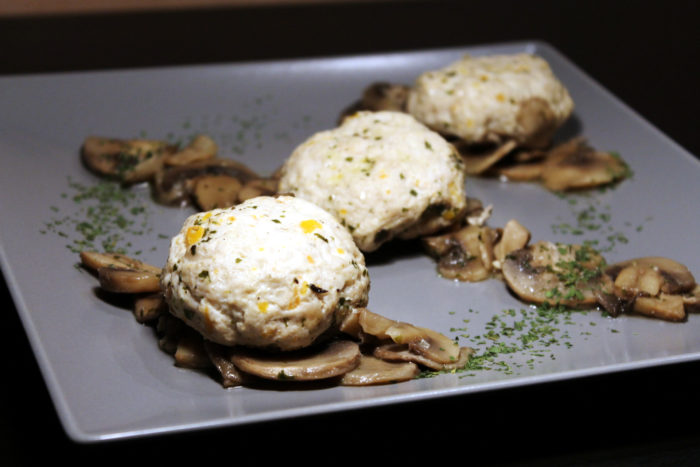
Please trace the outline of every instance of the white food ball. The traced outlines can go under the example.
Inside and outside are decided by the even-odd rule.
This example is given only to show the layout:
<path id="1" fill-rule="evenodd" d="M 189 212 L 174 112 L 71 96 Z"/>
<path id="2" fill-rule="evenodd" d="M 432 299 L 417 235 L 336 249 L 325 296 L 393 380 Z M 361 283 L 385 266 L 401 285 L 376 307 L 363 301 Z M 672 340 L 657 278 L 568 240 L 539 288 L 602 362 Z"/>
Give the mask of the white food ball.
<path id="1" fill-rule="evenodd" d="M 296 149 L 282 167 L 279 188 L 280 193 L 291 192 L 322 207 L 331 213 L 350 230 L 356 243 L 363 252 L 373 251 L 393 237 L 412 238 L 429 234 L 454 223 L 466 205 L 465 180 L 462 160 L 452 145 L 441 136 L 405 113 L 388 111 L 374 112 L 362 111 L 344 119 L 340 127 L 314 134 Z"/>
<path id="2" fill-rule="evenodd" d="M 336 323 L 337 315 L 367 304 L 370 282 L 363 256 L 354 243 L 348 231 L 327 212 L 309 202 L 290 196 L 253 198 L 235 207 L 198 213 L 189 217 L 178 234 L 171 241 L 170 252 L 161 281 L 167 302 L 172 313 L 197 330 L 207 339 L 221 344 L 267 347 L 289 350 L 306 347 Z"/>
<path id="3" fill-rule="evenodd" d="M 406 110 L 420 121 L 439 132 L 456 136 L 469 143 L 500 143 L 510 138 L 525 144 L 537 138 L 533 133 L 544 132 L 547 137 L 570 116 L 573 110 L 573 102 L 567 90 L 554 74 L 546 61 L 540 57 L 524 53 L 509 55 L 495 55 L 475 57 L 467 56 L 441 69 L 421 74 L 409 92 Z"/>

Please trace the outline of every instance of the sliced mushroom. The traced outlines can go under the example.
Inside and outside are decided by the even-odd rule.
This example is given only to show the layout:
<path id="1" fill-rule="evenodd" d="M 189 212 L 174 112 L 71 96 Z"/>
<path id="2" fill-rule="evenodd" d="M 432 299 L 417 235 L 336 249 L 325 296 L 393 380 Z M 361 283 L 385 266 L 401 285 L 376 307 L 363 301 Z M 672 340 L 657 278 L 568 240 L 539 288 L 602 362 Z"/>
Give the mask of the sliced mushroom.
<path id="1" fill-rule="evenodd" d="M 682 295 L 683 300 L 685 309 L 687 313 L 700 313 L 700 285 L 696 285 L 693 290 L 687 293 Z"/>
<path id="2" fill-rule="evenodd" d="M 463 159 L 465 171 L 468 175 L 478 175 L 483 174 L 499 162 L 518 146 L 516 140 L 509 140 L 494 148 L 490 146 L 482 147 L 478 147 L 462 144 L 458 142 L 455 145 Z"/>
<path id="3" fill-rule="evenodd" d="M 100 286 L 103 290 L 116 293 L 130 293 L 134 294 L 141 293 L 152 293 L 160 291 L 160 275 L 149 271 L 109 267 L 98 268 L 98 275 Z"/>
<path id="4" fill-rule="evenodd" d="M 208 355 L 212 363 L 220 375 L 222 386 L 228 388 L 242 385 L 245 381 L 245 374 L 239 371 L 230 359 L 230 348 L 208 341 L 204 341 L 204 348 Z"/>
<path id="5" fill-rule="evenodd" d="M 679 295 L 661 293 L 657 296 L 651 297 L 642 296 L 638 297 L 634 300 L 633 307 L 634 312 L 668 321 L 684 321 L 687 315 L 685 311 L 683 298 Z"/>
<path id="6" fill-rule="evenodd" d="M 509 288 L 524 301 L 537 304 L 547 303 L 558 304 L 574 308 L 594 306 L 598 301 L 598 296 L 601 290 L 608 290 L 607 277 L 603 274 L 604 258 L 590 247 L 578 245 L 566 245 L 540 241 L 522 249 L 514 251 L 506 257 L 502 267 L 503 276 Z"/>
<path id="7" fill-rule="evenodd" d="M 218 208 L 224 208 L 236 205 L 238 202 L 238 196 L 242 186 L 241 182 L 237 178 L 227 175 L 205 175 L 194 179 L 194 187 L 192 190 L 193 199 L 195 203 L 201 210 L 206 211 Z"/>
<path id="8" fill-rule="evenodd" d="M 643 257 L 617 263 L 607 267 L 605 273 L 614 279 L 617 287 L 618 283 L 622 294 L 625 289 L 628 294 L 646 293 L 650 295 L 655 295 L 659 292 L 674 294 L 689 292 L 696 286 L 695 278 L 685 265 L 671 259 L 663 257 Z M 624 277 L 620 278 L 621 273 Z"/>
<path id="9" fill-rule="evenodd" d="M 516 220 L 513 219 L 508 221 L 504 227 L 500 238 L 494 248 L 494 253 L 495 259 L 501 266 L 507 255 L 517 250 L 524 248 L 529 242 L 531 235 L 529 230 Z"/>
<path id="10" fill-rule="evenodd" d="M 429 253 L 438 260 L 438 270 L 441 275 L 449 279 L 456 279 L 462 281 L 475 282 L 484 280 L 490 277 L 493 271 L 494 245 L 498 237 L 498 232 L 486 226 L 469 225 L 457 231 L 436 236 L 423 238 L 423 243 Z"/>
<path id="11" fill-rule="evenodd" d="M 541 177 L 545 187 L 553 191 L 562 191 L 584 189 L 609 184 L 626 177 L 629 172 L 627 165 L 617 156 L 611 153 L 597 151 L 588 145 L 580 138 L 576 138 L 552 149 L 543 165 Z"/>
<path id="12" fill-rule="evenodd" d="M 409 345 L 392 343 L 378 346 L 374 350 L 373 355 L 378 358 L 389 361 L 398 361 L 411 362 L 422 365 L 433 370 L 440 371 L 446 371 L 464 368 L 475 351 L 468 347 L 460 347 L 458 355 L 456 359 L 449 363 L 440 363 L 425 356 L 412 351 Z"/>
<path id="13" fill-rule="evenodd" d="M 139 297 L 134 301 L 134 315 L 137 321 L 141 323 L 147 323 L 155 320 L 163 313 L 167 313 L 167 305 L 161 292 Z"/>
<path id="14" fill-rule="evenodd" d="M 212 362 L 204 346 L 204 341 L 201 335 L 193 331 L 188 328 L 188 332 L 183 333 L 179 340 L 174 354 L 175 364 L 180 367 L 195 369 L 204 369 L 212 366 Z"/>
<path id="15" fill-rule="evenodd" d="M 101 268 L 113 268 L 130 269 L 151 272 L 158 275 L 162 269 L 152 265 L 120 253 L 103 253 L 91 251 L 81 251 L 80 254 L 81 263 L 91 270 L 96 271 Z"/>
<path id="16" fill-rule="evenodd" d="M 260 178 L 256 173 L 246 166 L 236 161 L 225 159 L 212 159 L 179 166 L 166 168 L 156 174 L 153 183 L 154 198 L 160 203 L 169 205 L 180 204 L 186 204 L 190 202 L 195 180 L 199 177 L 211 175 L 227 175 L 237 179 L 243 184 L 250 180 Z"/>
<path id="17" fill-rule="evenodd" d="M 156 331 L 158 338 L 158 347 L 165 352 L 171 355 L 174 355 L 177 349 L 177 345 L 181 336 L 185 331 L 186 325 L 179 319 L 168 313 L 166 313 L 159 316 L 156 325 Z"/>
<path id="18" fill-rule="evenodd" d="M 327 343 L 323 345 L 292 352 L 276 353 L 267 353 L 250 349 L 237 348 L 232 352 L 231 359 L 234 365 L 242 371 L 265 379 L 278 380 L 307 381 L 331 378 L 342 375 L 354 369 L 359 365 L 361 356 L 359 345 L 353 341 L 339 340 Z"/>
<path id="19" fill-rule="evenodd" d="M 216 157 L 219 148 L 212 138 L 206 135 L 196 135 L 187 147 L 168 155 L 164 159 L 165 165 L 174 166 L 181 166 L 212 159 Z"/>
<path id="20" fill-rule="evenodd" d="M 389 384 L 406 381 L 413 379 L 420 374 L 420 369 L 414 362 L 391 362 L 372 356 L 366 355 L 362 355 L 358 367 L 343 375 L 340 384 L 347 386 L 360 386 Z"/>
<path id="21" fill-rule="evenodd" d="M 100 175 L 117 179 L 126 183 L 136 183 L 151 179 L 162 168 L 164 157 L 168 154 L 173 152 L 175 148 L 163 141 L 147 140 L 140 139 L 122 140 L 93 136 L 85 138 L 82 148 L 81 155 L 83 161 L 89 169 Z"/>
<path id="22" fill-rule="evenodd" d="M 681 321 L 685 319 L 686 313 L 694 311 L 697 306 L 698 287 L 693 276 L 686 266 L 668 258 L 660 257 L 644 257 L 617 263 L 606 268 L 605 273 L 613 282 L 612 294 L 616 298 L 606 297 L 600 301 L 601 306 L 612 314 L 619 314 L 618 310 L 613 306 L 622 304 L 623 308 L 622 312 L 630 311 L 670 321 Z"/>
<path id="23" fill-rule="evenodd" d="M 377 111 L 385 110 L 402 112 L 405 111 L 407 98 L 410 87 L 406 85 L 383 82 L 376 82 L 365 88 L 361 98 L 342 112 L 339 120 L 341 121 L 348 116 L 362 110 Z"/>
<path id="24" fill-rule="evenodd" d="M 261 178 L 249 180 L 241 189 L 238 195 L 239 203 L 255 197 L 262 196 L 269 196 L 277 193 L 277 189 L 278 181 L 274 179 L 266 179 Z"/>
<path id="25" fill-rule="evenodd" d="M 459 359 L 460 349 L 455 342 L 442 334 L 428 329 L 397 321 L 382 316 L 365 309 L 361 309 L 359 317 L 359 323 L 364 333 L 371 335 L 381 340 L 390 340 L 394 343 L 404 345 L 414 354 L 422 356 L 436 364 L 442 365 L 454 363 Z"/>
<path id="26" fill-rule="evenodd" d="M 508 180 L 517 182 L 532 181 L 536 181 L 540 179 L 542 175 L 544 164 L 541 162 L 536 162 L 532 163 L 521 163 L 499 167 L 496 172 L 500 176 Z"/>

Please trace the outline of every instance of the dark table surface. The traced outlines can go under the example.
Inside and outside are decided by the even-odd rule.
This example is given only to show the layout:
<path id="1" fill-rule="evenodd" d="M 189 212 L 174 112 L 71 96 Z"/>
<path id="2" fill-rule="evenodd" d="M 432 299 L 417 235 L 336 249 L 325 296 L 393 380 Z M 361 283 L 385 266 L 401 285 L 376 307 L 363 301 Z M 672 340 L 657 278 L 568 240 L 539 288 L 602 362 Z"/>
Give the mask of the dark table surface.
<path id="1" fill-rule="evenodd" d="M 83 445 L 69 441 L 62 429 L 4 282 L 0 292 L 6 310 L 5 329 L 6 368 L 0 386 L 0 465 L 32 465 L 48 451 L 51 457 L 80 464 L 108 459 L 118 462 L 152 461 L 165 465 L 193 454 L 203 461 L 251 464 L 261 462 L 333 463 L 346 459 L 360 463 L 397 462 L 413 459 L 436 463 L 468 463 L 472 465 L 700 465 L 700 405 L 694 400 L 700 393 L 700 363 L 688 363 L 393 406 L 136 440 Z M 695 155 L 700 154 L 697 132 L 699 99 L 698 48 L 698 1 L 633 2 L 629 1 L 514 1 L 448 1 L 270 7 L 62 17 L 0 18 L 0 74 L 8 74 L 275 59 L 394 51 L 536 39 L 550 43 L 658 128 Z"/>

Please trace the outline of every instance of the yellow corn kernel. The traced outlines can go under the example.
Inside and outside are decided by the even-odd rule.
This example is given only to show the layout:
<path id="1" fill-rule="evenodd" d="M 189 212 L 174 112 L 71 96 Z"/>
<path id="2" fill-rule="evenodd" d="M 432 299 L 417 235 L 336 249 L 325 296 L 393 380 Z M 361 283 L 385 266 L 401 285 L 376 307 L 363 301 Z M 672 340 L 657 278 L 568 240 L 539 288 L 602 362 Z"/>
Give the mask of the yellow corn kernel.
<path id="1" fill-rule="evenodd" d="M 300 223 L 300 225 L 304 233 L 311 233 L 315 230 L 321 228 L 322 226 L 318 221 L 311 219 L 309 220 L 305 220 Z"/>
<path id="2" fill-rule="evenodd" d="M 269 305 L 269 303 L 267 302 L 258 302 L 257 306 L 258 306 L 259 311 L 262 313 L 266 313 L 268 309 Z"/>
<path id="3" fill-rule="evenodd" d="M 191 226 L 187 229 L 186 234 L 186 242 L 188 247 L 199 241 L 203 237 L 205 229 L 202 226 L 197 225 Z"/>

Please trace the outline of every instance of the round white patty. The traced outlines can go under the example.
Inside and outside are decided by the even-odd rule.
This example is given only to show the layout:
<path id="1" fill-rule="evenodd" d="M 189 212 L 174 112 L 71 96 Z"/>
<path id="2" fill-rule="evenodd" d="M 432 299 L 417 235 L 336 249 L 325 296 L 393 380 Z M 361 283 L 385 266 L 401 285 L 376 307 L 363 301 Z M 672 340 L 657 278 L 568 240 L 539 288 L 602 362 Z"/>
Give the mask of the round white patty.
<path id="1" fill-rule="evenodd" d="M 568 118 L 573 110 L 573 102 L 567 90 L 556 77 L 545 60 L 530 54 L 517 54 L 476 57 L 467 56 L 441 69 L 421 74 L 409 92 L 406 110 L 420 121 L 439 132 L 456 136 L 470 143 L 502 142 L 507 138 L 525 142 L 530 136 L 531 128 L 527 128 L 519 114 L 525 103 L 537 102 L 539 111 L 546 114 L 546 124 L 556 128 Z"/>
<path id="2" fill-rule="evenodd" d="M 348 231 L 328 213 L 309 202 L 290 196 L 253 198 L 235 207 L 199 213 L 189 217 L 178 234 L 171 241 L 170 251 L 162 280 L 163 290 L 172 313 L 200 332 L 207 339 L 225 345 L 240 345 L 290 350 L 308 346 L 320 335 L 334 325 L 336 315 L 367 304 L 370 281 L 363 256 L 354 243 Z"/>
<path id="3" fill-rule="evenodd" d="M 339 127 L 315 134 L 295 149 L 282 168 L 279 189 L 281 193 L 291 192 L 322 207 L 331 213 L 351 232 L 356 243 L 362 251 L 371 252 L 393 237 L 410 238 L 431 233 L 452 224 L 466 204 L 465 181 L 462 160 L 453 147 L 441 136 L 405 113 L 388 111 L 376 112 L 363 111 L 346 118 Z"/>

